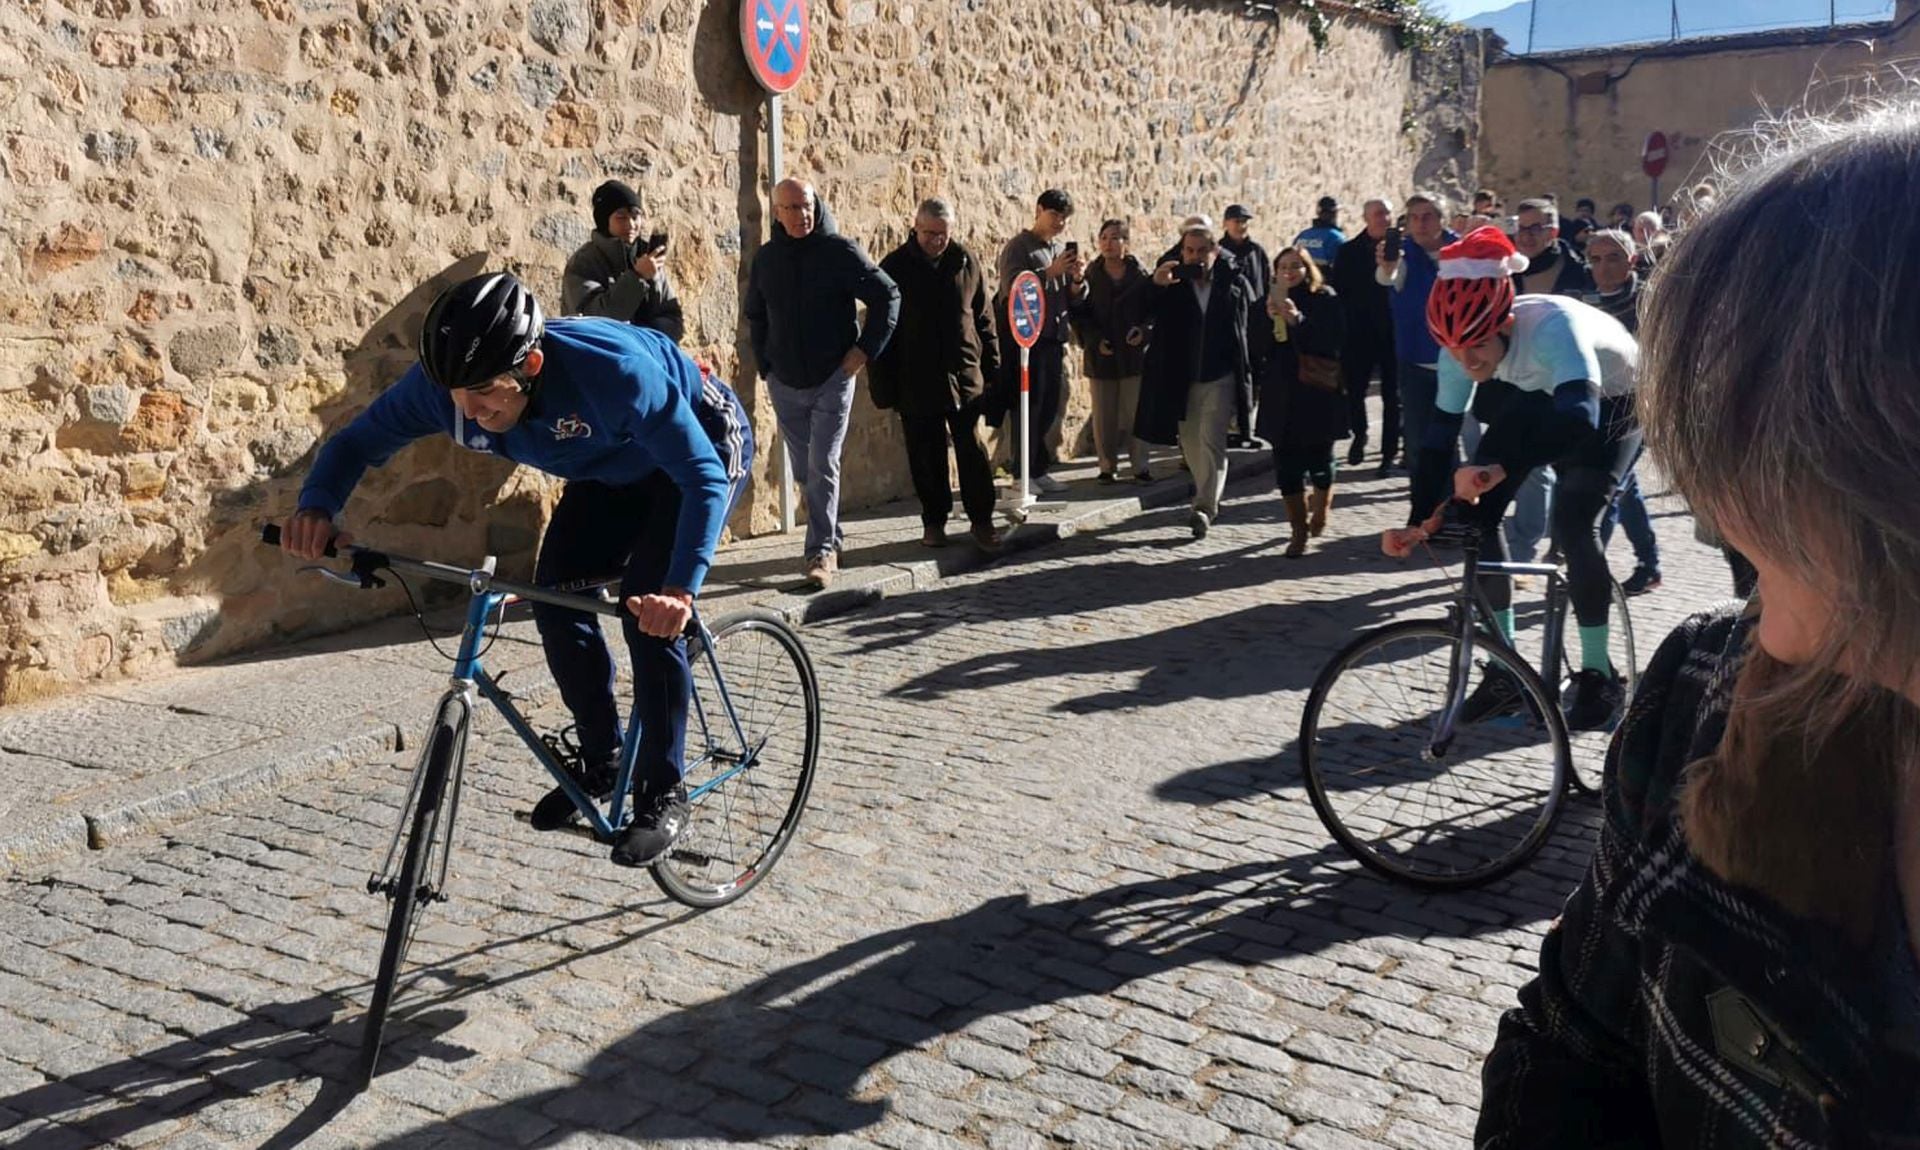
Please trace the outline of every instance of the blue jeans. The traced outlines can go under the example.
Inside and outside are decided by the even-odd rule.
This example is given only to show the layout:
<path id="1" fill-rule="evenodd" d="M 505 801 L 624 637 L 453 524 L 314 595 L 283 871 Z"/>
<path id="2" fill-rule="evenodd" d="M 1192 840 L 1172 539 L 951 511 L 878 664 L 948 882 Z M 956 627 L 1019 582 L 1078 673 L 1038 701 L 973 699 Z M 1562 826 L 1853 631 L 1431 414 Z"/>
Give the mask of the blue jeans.
<path id="1" fill-rule="evenodd" d="M 1657 540 L 1644 499 L 1637 482 L 1637 464 L 1624 479 L 1601 527 L 1602 547 L 1610 543 L 1616 520 L 1625 533 L 1634 553 L 1637 566 L 1656 573 L 1660 571 L 1660 560 Z"/>
<path id="2" fill-rule="evenodd" d="M 590 480 L 567 483 L 542 540 L 535 571 L 537 584 L 563 587 L 621 572 L 620 597 L 658 592 L 663 586 L 674 551 L 683 492 L 663 470 L 619 488 Z M 613 660 L 597 615 L 535 602 L 532 610 L 550 670 L 576 725 L 579 747 L 588 764 L 615 758 L 622 745 Z M 657 793 L 678 783 L 685 765 L 684 736 L 691 691 L 691 673 L 684 641 L 644 636 L 631 614 L 621 613 L 622 631 L 630 654 L 635 693 L 635 716 L 640 728 L 635 774 L 635 793 Z M 699 410 L 700 422 L 714 440 L 732 483 L 727 505 L 730 512 L 755 454 L 751 428 L 730 389 L 709 379 L 708 403 Z"/>
<path id="3" fill-rule="evenodd" d="M 856 380 L 836 372 L 825 382 L 814 388 L 792 388 L 770 376 L 767 381 L 781 435 L 785 439 L 793 469 L 792 480 L 800 484 L 804 492 L 807 514 L 803 557 L 809 560 L 840 550 L 845 540 L 839 522 L 841 452 L 849 425 Z"/>
<path id="4" fill-rule="evenodd" d="M 1426 444 L 1426 430 L 1434 416 L 1438 390 L 1437 367 L 1400 362 L 1396 370 L 1404 438 L 1409 459 L 1416 461 Z"/>
<path id="5" fill-rule="evenodd" d="M 1557 476 L 1551 465 L 1534 468 L 1513 499 L 1513 515 L 1504 526 L 1511 556 L 1515 562 L 1532 562 L 1537 555 L 1541 541 L 1546 538 L 1549 528 L 1549 515 Z"/>

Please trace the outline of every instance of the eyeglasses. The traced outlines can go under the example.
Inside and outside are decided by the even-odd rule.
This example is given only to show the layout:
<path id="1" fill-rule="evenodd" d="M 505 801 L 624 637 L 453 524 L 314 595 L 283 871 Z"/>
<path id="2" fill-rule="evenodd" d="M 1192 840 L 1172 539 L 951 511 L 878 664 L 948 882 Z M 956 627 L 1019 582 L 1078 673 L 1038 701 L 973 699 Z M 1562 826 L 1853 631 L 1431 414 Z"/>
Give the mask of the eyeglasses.
<path id="1" fill-rule="evenodd" d="M 1536 237 L 1540 237 L 1555 229 L 1555 225 L 1544 223 L 1522 226 L 1517 229 L 1517 234 L 1521 234 Z"/>

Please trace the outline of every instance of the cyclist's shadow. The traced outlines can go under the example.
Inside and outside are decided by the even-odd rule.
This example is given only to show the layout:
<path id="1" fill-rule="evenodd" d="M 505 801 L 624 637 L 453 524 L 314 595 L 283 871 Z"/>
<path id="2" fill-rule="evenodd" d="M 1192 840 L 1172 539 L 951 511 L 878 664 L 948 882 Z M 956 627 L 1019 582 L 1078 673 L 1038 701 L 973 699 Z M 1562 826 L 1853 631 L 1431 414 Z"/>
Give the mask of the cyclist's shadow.
<path id="1" fill-rule="evenodd" d="M 1037 904 L 1022 894 L 993 899 L 955 917 L 870 935 L 816 958 L 765 975 L 734 993 L 652 1021 L 599 1053 L 584 1070 L 582 1084 L 515 1099 L 501 1109 L 567 1114 L 571 1122 L 533 1144 L 552 1147 L 587 1129 L 647 1142 L 684 1137 L 741 1141 L 854 1132 L 876 1125 L 893 1111 L 882 1064 L 899 1053 L 930 1048 L 990 1016 L 1013 1016 L 1071 999 L 1109 995 L 1133 983 L 1203 962 L 1255 969 L 1276 960 L 1374 936 L 1379 928 L 1352 924 L 1327 910 L 1360 897 L 1380 917 L 1405 907 L 1409 933 L 1431 933 L 1417 923 L 1431 896 L 1366 877 L 1334 846 L 1281 862 L 1261 861 L 1118 886 L 1089 896 Z M 1462 935 L 1511 930 L 1520 916 L 1502 913 L 1462 922 Z M 619 1106 L 568 1105 L 560 1100 L 575 1093 L 620 1099 Z M 461 1115 L 468 1129 L 490 1128 L 488 1111 Z"/>
<path id="2" fill-rule="evenodd" d="M 326 1125 L 357 1096 L 345 1078 L 361 1033 L 362 1007 L 334 993 L 323 992 L 302 1000 L 264 1005 L 247 1012 L 243 1020 L 142 1053 L 133 1058 L 73 1074 L 0 1098 L 0 1111 L 25 1117 L 0 1123 L 0 1141 L 23 1150 L 71 1146 L 78 1131 L 99 1145 L 121 1144 L 149 1126 L 170 1122 L 214 1104 L 320 1076 L 320 1090 L 290 1125 L 260 1144 L 263 1150 L 293 1147 Z M 393 1064 L 429 1058 L 453 1062 L 472 1053 L 437 1040 L 467 1018 L 463 1010 L 437 1009 L 413 1015 L 408 1021 L 415 1039 Z M 74 1124 L 45 1124 L 24 1135 L 5 1137 L 8 1126 L 36 1119 Z M 102 1110 L 102 1099 L 119 1103 Z"/>

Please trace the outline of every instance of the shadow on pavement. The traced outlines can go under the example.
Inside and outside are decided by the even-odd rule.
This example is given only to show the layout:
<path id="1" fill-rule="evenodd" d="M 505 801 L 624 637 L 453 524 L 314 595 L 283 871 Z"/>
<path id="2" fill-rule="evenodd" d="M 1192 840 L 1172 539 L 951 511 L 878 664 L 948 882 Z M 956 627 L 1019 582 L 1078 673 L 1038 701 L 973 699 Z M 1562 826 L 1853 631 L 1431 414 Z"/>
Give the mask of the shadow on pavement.
<path id="1" fill-rule="evenodd" d="M 96 1145 L 145 1142 L 136 1135 L 150 1125 L 189 1117 L 211 1106 L 292 1083 L 318 1079 L 321 1088 L 293 1122 L 259 1144 L 262 1150 L 284 1150 L 298 1145 L 337 1117 L 361 1092 L 350 1083 L 361 1040 L 366 982 L 323 991 L 307 999 L 265 1005 L 246 1012 L 245 1020 L 0 1099 L 0 1144 L 31 1150 L 67 1150 L 77 1131 Z M 503 976 L 462 975 L 461 965 L 494 952 L 631 913 L 623 907 L 489 943 L 419 964 L 398 991 L 380 1056 L 381 1075 L 423 1062 L 455 1063 L 475 1053 L 446 1037 L 470 1017 L 448 1005 L 482 991 L 490 992 L 582 960 L 617 950 L 691 918 L 693 910 L 623 934 L 611 942 Z M 5 1136 L 10 1128 L 38 1118 L 55 1121 L 13 1140 Z"/>
<path id="2" fill-rule="evenodd" d="M 0 1099 L 0 1110 L 23 1116 L 21 1122 L 49 1118 L 59 1125 L 43 1125 L 17 1138 L 5 1138 L 6 1125 L 0 1125 L 0 1141 L 23 1150 L 73 1146 L 76 1131 L 96 1145 L 145 1143 L 138 1133 L 151 1125 L 187 1117 L 213 1105 L 303 1079 L 323 1078 L 322 1089 L 291 1124 L 260 1145 L 289 1148 L 326 1125 L 356 1094 L 342 1082 L 357 1050 L 361 1020 L 359 1007 L 336 992 L 323 992 L 307 999 L 266 1005 L 247 1012 L 246 1020 L 169 1044 L 127 1060 L 75 1074 Z M 463 1011 L 435 1010 L 412 1015 L 408 1023 L 416 1039 L 390 1064 L 394 1068 L 421 1059 L 458 1060 L 472 1053 L 438 1040 L 467 1018 Z"/>
<path id="3" fill-rule="evenodd" d="M 855 1132 L 878 1123 L 892 1109 L 873 1071 L 896 1054 L 938 1043 L 981 1020 L 1113 993 L 1135 982 L 1204 962 L 1248 968 L 1390 933 L 1433 934 L 1434 896 L 1392 887 L 1364 875 L 1332 846 L 1279 863 L 1255 862 L 1114 887 L 1085 897 L 1036 904 L 1023 894 L 993 899 L 953 918 L 877 933 L 764 977 L 736 992 L 647 1024 L 595 1056 L 578 1087 L 535 1093 L 503 1105 L 565 1115 L 562 1126 L 532 1144 L 555 1147 L 583 1129 L 645 1140 L 693 1137 L 736 1141 Z M 1532 919 L 1516 914 L 1459 919 L 1455 938 L 1508 930 Z M 997 1048 L 986 1053 L 1018 1070 L 1028 1065 L 1023 1054 Z M 485 1110 L 460 1116 L 468 1129 L 489 1129 L 489 1114 Z M 1553 913 L 1543 901 L 1533 918 Z"/>

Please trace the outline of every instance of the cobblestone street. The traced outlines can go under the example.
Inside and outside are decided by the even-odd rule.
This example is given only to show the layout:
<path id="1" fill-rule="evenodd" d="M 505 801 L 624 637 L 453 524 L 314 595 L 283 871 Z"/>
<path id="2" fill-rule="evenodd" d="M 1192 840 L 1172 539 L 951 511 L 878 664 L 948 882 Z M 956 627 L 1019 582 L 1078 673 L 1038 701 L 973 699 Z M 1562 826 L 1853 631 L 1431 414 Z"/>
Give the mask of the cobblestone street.
<path id="1" fill-rule="evenodd" d="M 8 884 L 0 915 L 0 1143 L 26 1147 L 433 1147 L 769 1144 L 917 1147 L 1467 1147 L 1477 1111 L 1479 1064 L 1591 846 L 1596 804 L 1572 799 L 1545 851 L 1514 875 L 1473 893 L 1433 896 L 1395 887 L 1361 869 L 1332 844 L 1302 791 L 1294 743 L 1305 693 L 1325 659 L 1364 626 L 1437 612 L 1447 584 L 1429 560 L 1384 560 L 1376 532 L 1404 520 L 1404 480 L 1379 481 L 1370 467 L 1340 489 L 1332 537 L 1305 561 L 1284 560 L 1285 514 L 1276 495 L 1239 489 L 1205 542 L 1190 539 L 1182 509 L 1148 514 L 804 630 L 825 698 L 822 762 L 799 838 L 766 882 L 734 906 L 695 915 L 582 836 L 536 834 L 524 816 L 545 785 L 498 719 L 484 718 L 470 760 L 449 902 L 430 907 L 412 956 L 431 971 L 399 1001 L 381 1077 L 365 1096 L 343 1090 L 379 948 L 384 903 L 363 889 L 405 789 L 411 756 L 344 771 L 145 839 L 68 857 Z M 1642 663 L 1679 618 L 1728 594 L 1727 571 L 1673 500 L 1653 502 L 1666 554 L 1664 589 L 1632 602 Z M 301 691 L 366 691 L 370 684 L 310 682 Z M 369 675 L 432 674 L 369 660 Z M 1631 569 L 1624 539 L 1614 540 L 1615 574 Z"/>

